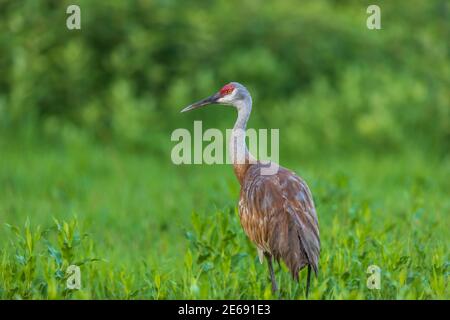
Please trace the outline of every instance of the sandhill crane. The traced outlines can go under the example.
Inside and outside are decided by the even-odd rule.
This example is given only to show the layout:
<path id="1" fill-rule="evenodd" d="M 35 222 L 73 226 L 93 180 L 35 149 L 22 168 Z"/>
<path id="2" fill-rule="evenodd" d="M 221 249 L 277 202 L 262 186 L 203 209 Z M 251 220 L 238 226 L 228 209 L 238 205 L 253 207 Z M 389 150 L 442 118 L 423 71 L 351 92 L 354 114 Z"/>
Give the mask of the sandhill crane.
<path id="1" fill-rule="evenodd" d="M 311 267 L 317 277 L 320 245 L 318 221 L 311 193 L 306 183 L 292 171 L 279 166 L 277 172 L 269 175 L 263 174 L 262 168 L 266 165 L 255 159 L 248 151 L 245 140 L 245 131 L 252 107 L 252 99 L 247 89 L 242 85 L 236 82 L 231 82 L 223 87 L 216 93 L 209 97 L 192 104 L 185 108 L 181 112 L 189 111 L 206 105 L 219 104 L 234 106 L 238 112 L 238 116 L 230 137 L 229 147 L 235 174 L 241 185 L 239 205 L 240 222 L 247 236 L 256 246 L 261 264 L 265 256 L 267 258 L 273 293 L 278 290 L 272 263 L 272 257 L 277 261 L 283 260 L 289 269 L 294 280 L 298 281 L 298 274 L 306 265 L 308 269 L 306 287 L 306 298 L 308 294 L 310 283 Z"/>

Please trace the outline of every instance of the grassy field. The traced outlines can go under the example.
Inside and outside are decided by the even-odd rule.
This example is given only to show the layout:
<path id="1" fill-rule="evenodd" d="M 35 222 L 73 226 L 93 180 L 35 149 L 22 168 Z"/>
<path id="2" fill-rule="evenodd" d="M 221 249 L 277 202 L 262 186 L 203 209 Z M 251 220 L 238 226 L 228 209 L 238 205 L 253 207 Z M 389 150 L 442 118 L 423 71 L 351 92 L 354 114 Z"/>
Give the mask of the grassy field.
<path id="1" fill-rule="evenodd" d="M 0 298 L 5 299 L 89 299 L 117 298 L 170 299 L 180 298 L 259 299 L 303 299 L 306 271 L 302 271 L 300 285 L 292 281 L 284 265 L 275 268 L 281 289 L 279 295 L 272 295 L 266 265 L 259 265 L 255 249 L 241 230 L 236 209 L 239 187 L 230 167 L 225 165 L 207 166 L 173 166 L 168 155 L 132 152 L 81 140 L 56 144 L 18 143 L 13 140 L 1 139 L 0 174 Z M 313 192 L 318 212 L 322 243 L 319 277 L 312 281 L 310 299 L 450 299 L 448 284 L 449 265 L 450 159 L 417 152 L 377 156 L 368 155 L 315 159 L 302 158 L 281 162 L 305 178 Z M 69 290 L 66 286 L 66 268 L 73 263 L 81 267 L 81 290 Z M 366 287 L 367 269 L 371 264 L 381 267 L 381 290 L 370 290 Z"/>
<path id="2" fill-rule="evenodd" d="M 247 127 L 257 129 L 279 129 L 280 164 L 297 172 L 310 186 L 317 208 L 322 246 L 318 278 L 312 281 L 309 299 L 449 299 L 450 181 L 450 45 L 450 6 L 447 0 L 376 1 L 380 14 L 371 13 L 372 1 L 316 0 L 312 1 L 214 0 L 205 4 L 198 1 L 100 1 L 78 0 L 81 29 L 67 29 L 69 1 L 42 0 L 38 1 L 0 1 L 0 299 L 152 299 L 199 298 L 304 299 L 306 270 L 302 271 L 299 284 L 293 282 L 284 265 L 276 266 L 276 275 L 281 291 L 273 296 L 266 265 L 259 264 L 256 251 L 241 229 L 236 208 L 240 189 L 230 165 L 174 165 L 171 161 L 171 132 L 182 127 L 192 132 L 194 120 L 202 120 L 203 127 L 224 130 L 233 126 L 237 114 L 229 108 L 213 107 L 181 115 L 182 107 L 216 92 L 231 80 L 244 84 L 252 95 L 253 111 Z M 368 269 L 372 264 L 380 267 L 381 290 L 367 289 Z M 72 264 L 80 267 L 81 290 L 67 288 Z M 381 29 L 371 29 L 367 23 L 378 16 Z"/>

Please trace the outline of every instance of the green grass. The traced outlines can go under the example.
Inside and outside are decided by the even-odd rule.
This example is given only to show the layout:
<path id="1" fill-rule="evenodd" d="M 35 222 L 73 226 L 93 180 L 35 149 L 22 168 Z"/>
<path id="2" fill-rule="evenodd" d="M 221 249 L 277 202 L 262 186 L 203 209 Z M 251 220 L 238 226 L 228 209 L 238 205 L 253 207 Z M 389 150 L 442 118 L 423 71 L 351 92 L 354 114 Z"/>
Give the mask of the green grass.
<path id="1" fill-rule="evenodd" d="M 83 142 L 60 144 L 18 144 L 2 139 L 0 143 L 0 244 L 0 299 L 102 299 L 114 298 L 173 299 L 177 298 L 260 299 L 304 299 L 305 271 L 301 272 L 299 285 L 292 281 L 284 265 L 276 266 L 277 279 L 281 288 L 280 295 L 272 295 L 266 265 L 259 265 L 255 249 L 245 236 L 240 226 L 236 209 L 239 187 L 229 166 L 173 166 L 168 155 L 141 154 Z M 319 277 L 312 281 L 310 299 L 450 299 L 448 284 L 449 265 L 450 161 L 418 152 L 382 156 L 354 155 L 345 157 L 301 158 L 281 162 L 305 178 L 313 192 L 318 212 L 322 244 Z M 73 263 L 81 267 L 82 290 L 67 290 L 65 269 Z M 381 268 L 381 290 L 367 290 L 367 267 L 374 264 Z"/>

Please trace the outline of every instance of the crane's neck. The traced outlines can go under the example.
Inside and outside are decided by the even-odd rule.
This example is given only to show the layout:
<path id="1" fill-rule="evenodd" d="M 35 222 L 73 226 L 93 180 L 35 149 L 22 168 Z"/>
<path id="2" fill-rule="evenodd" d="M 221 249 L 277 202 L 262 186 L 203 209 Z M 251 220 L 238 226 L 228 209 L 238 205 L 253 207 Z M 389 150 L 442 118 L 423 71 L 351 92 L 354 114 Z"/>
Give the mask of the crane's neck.
<path id="1" fill-rule="evenodd" d="M 238 111 L 238 117 L 231 133 L 229 144 L 230 155 L 236 177 L 237 177 L 241 185 L 243 181 L 246 172 L 250 164 L 256 163 L 256 159 L 248 150 L 246 144 L 246 126 L 251 113 L 252 101 L 250 97 L 235 102 L 234 105 Z"/>

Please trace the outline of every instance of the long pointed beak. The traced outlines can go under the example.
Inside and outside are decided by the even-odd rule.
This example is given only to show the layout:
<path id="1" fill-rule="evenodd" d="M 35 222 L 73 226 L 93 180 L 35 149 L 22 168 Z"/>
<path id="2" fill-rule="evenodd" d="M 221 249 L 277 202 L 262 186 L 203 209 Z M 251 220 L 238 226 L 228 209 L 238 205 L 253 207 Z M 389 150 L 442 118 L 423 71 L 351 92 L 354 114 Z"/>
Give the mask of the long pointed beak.
<path id="1" fill-rule="evenodd" d="M 218 99 L 220 98 L 220 95 L 217 93 L 207 98 L 203 99 L 188 106 L 182 110 L 181 109 L 182 114 L 184 112 L 190 111 L 207 105 L 213 104 L 216 104 Z"/>

